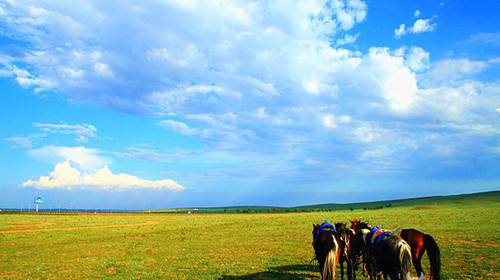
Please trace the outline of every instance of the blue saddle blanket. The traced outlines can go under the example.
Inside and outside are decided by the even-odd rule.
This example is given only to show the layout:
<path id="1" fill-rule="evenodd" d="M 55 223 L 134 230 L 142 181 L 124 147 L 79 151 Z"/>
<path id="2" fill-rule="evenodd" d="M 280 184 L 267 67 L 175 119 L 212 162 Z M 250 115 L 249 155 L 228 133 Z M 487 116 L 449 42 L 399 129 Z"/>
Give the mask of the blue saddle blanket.
<path id="1" fill-rule="evenodd" d="M 322 232 L 327 228 L 332 229 L 335 233 L 336 231 L 335 227 L 331 224 L 327 222 L 325 222 L 321 224 L 319 229 L 318 230 L 315 234 L 314 239 L 317 239 L 321 233 Z"/>
<path id="2" fill-rule="evenodd" d="M 370 232 L 366 237 L 366 242 L 369 247 L 372 248 L 376 247 L 382 241 L 385 236 L 394 235 L 393 233 L 389 231 L 385 231 L 379 228 L 373 228 Z"/>

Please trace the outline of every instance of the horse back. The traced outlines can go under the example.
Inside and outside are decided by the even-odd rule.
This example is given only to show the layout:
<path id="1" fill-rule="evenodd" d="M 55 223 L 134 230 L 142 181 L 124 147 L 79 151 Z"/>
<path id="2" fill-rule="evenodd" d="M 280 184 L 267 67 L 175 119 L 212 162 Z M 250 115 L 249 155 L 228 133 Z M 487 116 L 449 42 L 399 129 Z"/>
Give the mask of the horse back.
<path id="1" fill-rule="evenodd" d="M 412 249 L 412 254 L 416 257 L 422 254 L 423 254 L 423 250 L 425 250 L 424 246 L 424 242 L 425 234 L 415 229 L 409 228 L 411 229 L 403 229 L 401 232 L 401 236 L 409 245 Z"/>
<path id="2" fill-rule="evenodd" d="M 314 241 L 313 246 L 315 250 L 318 257 L 323 258 L 326 253 L 333 249 L 337 246 L 337 247 L 341 244 L 340 241 L 340 237 L 338 233 L 328 228 L 324 230 L 323 230 Z"/>

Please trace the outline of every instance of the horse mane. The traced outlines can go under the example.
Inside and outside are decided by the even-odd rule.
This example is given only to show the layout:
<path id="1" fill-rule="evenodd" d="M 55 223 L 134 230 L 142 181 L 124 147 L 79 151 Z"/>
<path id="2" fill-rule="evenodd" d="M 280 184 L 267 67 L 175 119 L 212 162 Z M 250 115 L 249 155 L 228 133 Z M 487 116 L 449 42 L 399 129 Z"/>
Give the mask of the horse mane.
<path id="1" fill-rule="evenodd" d="M 347 229 L 347 225 L 345 223 L 337 222 L 339 223 L 335 223 L 335 228 L 336 228 L 338 232 L 346 231 Z"/>
<path id="2" fill-rule="evenodd" d="M 365 229 L 372 229 L 372 226 L 369 225 L 368 221 L 362 221 L 358 219 L 354 219 L 356 220 L 350 220 L 351 224 L 351 226 L 350 228 L 354 230 Z"/>

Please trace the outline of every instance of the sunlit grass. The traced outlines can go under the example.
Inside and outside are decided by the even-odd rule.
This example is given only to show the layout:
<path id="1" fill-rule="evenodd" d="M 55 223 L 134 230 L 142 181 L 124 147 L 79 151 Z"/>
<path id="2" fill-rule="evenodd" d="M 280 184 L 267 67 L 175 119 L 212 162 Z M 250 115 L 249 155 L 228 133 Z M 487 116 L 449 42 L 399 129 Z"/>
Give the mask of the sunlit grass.
<path id="1" fill-rule="evenodd" d="M 320 276 L 315 266 L 309 265 L 313 255 L 311 244 L 312 223 L 344 221 L 355 218 L 363 219 L 390 229 L 398 227 L 412 227 L 431 234 L 441 248 L 443 279 L 496 279 L 500 277 L 498 255 L 500 248 L 500 204 L 496 201 L 485 203 L 480 200 L 471 203 L 437 203 L 429 207 L 393 207 L 376 210 L 364 210 L 291 214 L 271 214 L 213 215 L 77 216 L 0 215 L 0 231 L 35 225 L 29 228 L 48 228 L 87 227 L 83 229 L 32 232 L 0 233 L 0 279 L 213 279 L 316 279 Z M 136 224 L 154 220 L 160 224 L 127 227 L 95 228 L 100 226 Z M 424 265 L 429 265 L 425 258 Z"/>

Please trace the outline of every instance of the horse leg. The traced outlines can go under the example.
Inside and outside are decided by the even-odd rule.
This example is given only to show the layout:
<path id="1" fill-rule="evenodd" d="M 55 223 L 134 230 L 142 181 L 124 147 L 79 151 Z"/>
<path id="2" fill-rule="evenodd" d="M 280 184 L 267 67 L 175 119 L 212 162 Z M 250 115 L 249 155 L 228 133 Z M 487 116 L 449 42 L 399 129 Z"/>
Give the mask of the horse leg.
<path id="1" fill-rule="evenodd" d="M 367 268 L 367 257 L 365 252 L 362 257 L 362 275 L 365 276 L 366 276 Z"/>
<path id="2" fill-rule="evenodd" d="M 415 259 L 413 262 L 413 264 L 416 270 L 418 277 L 419 280 L 423 280 L 424 278 L 424 273 L 421 264 L 421 260 L 416 258 Z"/>
<path id="3" fill-rule="evenodd" d="M 356 260 L 351 260 L 351 272 L 352 278 L 350 279 L 355 280 L 356 278 L 356 271 L 358 267 L 358 263 L 357 265 Z"/>
<path id="4" fill-rule="evenodd" d="M 425 249 L 422 244 L 422 246 L 417 247 L 416 250 L 412 251 L 412 261 L 416 271 L 419 280 L 423 280 L 424 278 L 424 272 L 421 265 L 421 259 L 423 256 Z"/>
<path id="5" fill-rule="evenodd" d="M 377 275 L 377 272 L 374 264 L 374 260 L 370 259 L 369 258 L 367 265 L 366 263 L 366 268 L 367 272 L 370 277 L 371 280 L 374 280 L 379 279 L 379 275 Z"/>
<path id="6" fill-rule="evenodd" d="M 320 259 L 319 264 L 320 268 L 320 272 L 321 278 L 319 279 L 323 279 L 323 272 L 324 264 L 324 260 L 321 261 Z"/>
<path id="7" fill-rule="evenodd" d="M 350 260 L 347 260 L 347 276 L 348 280 L 353 280 L 352 273 L 352 264 Z"/>

